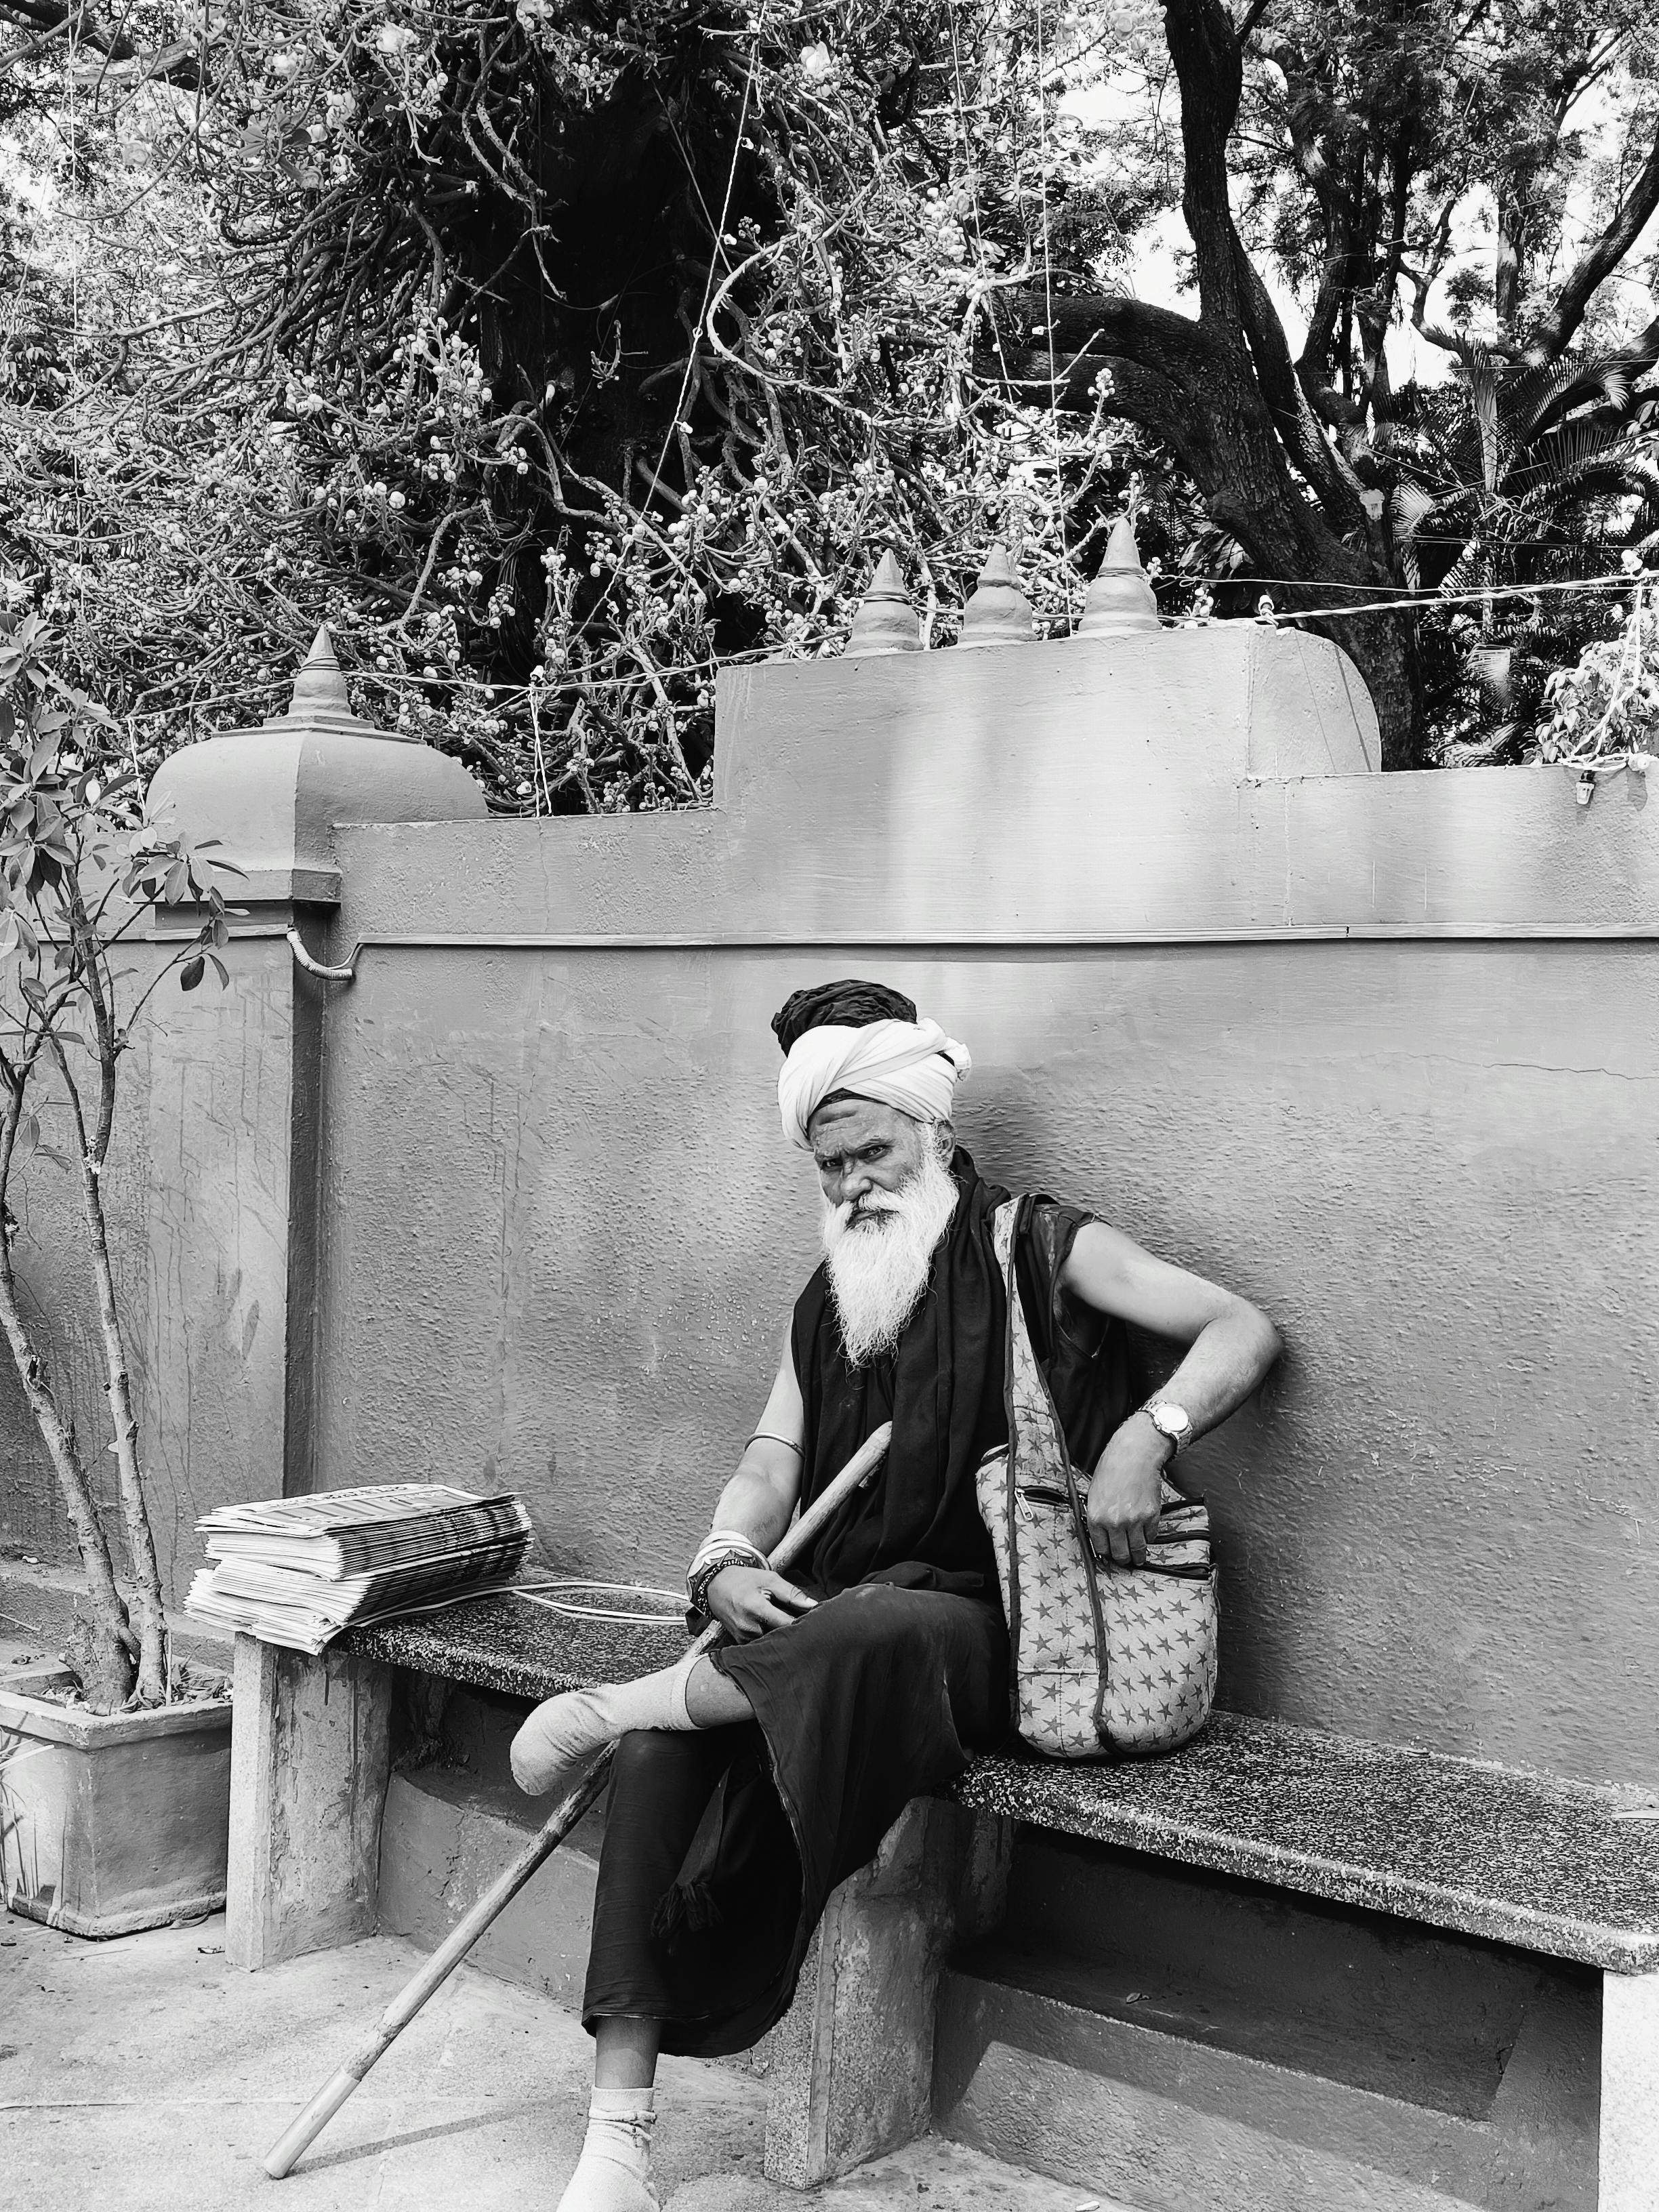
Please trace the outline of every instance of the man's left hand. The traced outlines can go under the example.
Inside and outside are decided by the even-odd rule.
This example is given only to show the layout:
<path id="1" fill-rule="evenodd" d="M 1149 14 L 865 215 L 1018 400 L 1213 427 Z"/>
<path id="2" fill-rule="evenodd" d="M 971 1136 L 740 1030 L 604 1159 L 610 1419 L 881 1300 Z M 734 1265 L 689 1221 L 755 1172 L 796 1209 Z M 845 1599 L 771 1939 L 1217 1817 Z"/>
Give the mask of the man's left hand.
<path id="1" fill-rule="evenodd" d="M 1163 1468 L 1170 1455 L 1168 1443 L 1144 1414 L 1134 1414 L 1115 1432 L 1102 1455 L 1087 1494 L 1087 1519 L 1097 1554 L 1123 1566 L 1143 1565 L 1148 1540 L 1161 1514 Z"/>

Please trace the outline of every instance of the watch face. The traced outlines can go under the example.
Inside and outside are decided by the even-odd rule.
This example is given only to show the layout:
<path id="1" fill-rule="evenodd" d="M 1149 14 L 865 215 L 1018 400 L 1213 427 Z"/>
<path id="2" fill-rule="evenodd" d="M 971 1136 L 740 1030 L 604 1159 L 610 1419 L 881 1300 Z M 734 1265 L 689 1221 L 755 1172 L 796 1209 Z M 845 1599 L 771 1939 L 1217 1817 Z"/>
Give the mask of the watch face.
<path id="1" fill-rule="evenodd" d="M 1160 1432 L 1176 1441 L 1183 1439 L 1190 1431 L 1191 1422 L 1182 1409 L 1168 1403 L 1162 1402 L 1150 1408 L 1151 1418 Z"/>

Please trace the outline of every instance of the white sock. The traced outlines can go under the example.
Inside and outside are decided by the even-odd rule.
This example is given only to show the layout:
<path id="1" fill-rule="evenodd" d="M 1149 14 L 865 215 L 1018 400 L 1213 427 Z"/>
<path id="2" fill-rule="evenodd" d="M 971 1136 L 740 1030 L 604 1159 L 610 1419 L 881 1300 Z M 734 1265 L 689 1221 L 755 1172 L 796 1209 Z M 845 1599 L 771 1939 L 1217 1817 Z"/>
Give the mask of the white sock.
<path id="1" fill-rule="evenodd" d="M 627 1732 L 643 1729 L 688 1730 L 694 1727 L 685 1705 L 686 1681 L 700 1655 L 693 1650 L 674 1666 L 629 1683 L 601 1686 L 555 1696 L 537 1707 L 521 1726 L 511 1747 L 511 1766 L 519 1788 L 531 1796 L 546 1795 L 561 1784 L 573 1784 L 580 1768 L 603 1747 Z"/>
<path id="2" fill-rule="evenodd" d="M 655 2119 L 652 2090 L 593 2090 L 588 2129 L 579 2162 L 560 2201 L 558 2212 L 658 2212 L 659 2198 L 651 2181 L 651 2138 Z"/>

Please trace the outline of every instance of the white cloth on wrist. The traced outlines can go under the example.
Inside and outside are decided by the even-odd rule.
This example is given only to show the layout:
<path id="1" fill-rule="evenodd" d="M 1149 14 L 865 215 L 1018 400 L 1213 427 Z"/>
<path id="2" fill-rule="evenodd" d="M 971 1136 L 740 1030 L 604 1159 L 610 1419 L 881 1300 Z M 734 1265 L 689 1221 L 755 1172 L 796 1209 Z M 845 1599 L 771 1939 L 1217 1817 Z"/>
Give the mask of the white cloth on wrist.
<path id="1" fill-rule="evenodd" d="M 686 1584 L 689 1601 L 695 1609 L 703 1610 L 708 1583 L 714 1578 L 714 1571 L 723 1570 L 724 1565 L 743 1565 L 764 1571 L 769 1563 L 766 1555 L 744 1534 L 739 1531 L 715 1529 L 699 1548 L 687 1570 Z"/>
<path id="2" fill-rule="evenodd" d="M 646 1729 L 686 1731 L 695 1727 L 685 1705 L 686 1682 L 701 1654 L 693 1650 L 676 1664 L 629 1683 L 605 1685 L 556 1695 L 535 1708 L 514 1736 L 510 1755 L 514 1780 L 526 1794 L 539 1796 L 574 1784 L 581 1768 L 607 1745 L 629 1731 Z"/>
<path id="3" fill-rule="evenodd" d="M 701 1565 L 717 1552 L 739 1549 L 750 1555 L 762 1566 L 767 1565 L 767 1555 L 742 1531 L 714 1529 L 699 1547 L 688 1569 L 688 1579 L 696 1573 Z"/>
<path id="4" fill-rule="evenodd" d="M 651 2179 L 651 2143 L 655 2118 L 652 2090 L 601 2091 L 595 2089 L 590 2108 L 589 2124 L 581 2154 L 559 2204 L 558 2212 L 659 2212 L 659 2200 Z"/>

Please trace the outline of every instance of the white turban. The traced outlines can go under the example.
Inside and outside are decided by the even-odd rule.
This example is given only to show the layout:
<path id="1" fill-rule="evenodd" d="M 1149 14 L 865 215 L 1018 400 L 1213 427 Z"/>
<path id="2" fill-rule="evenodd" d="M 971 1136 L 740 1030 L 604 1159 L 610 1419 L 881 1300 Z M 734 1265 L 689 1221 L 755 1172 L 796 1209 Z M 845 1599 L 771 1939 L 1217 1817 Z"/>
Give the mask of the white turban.
<path id="1" fill-rule="evenodd" d="M 811 1149 L 806 1131 L 812 1115 L 828 1097 L 843 1091 L 892 1106 L 921 1121 L 948 1121 L 956 1085 L 969 1074 L 972 1060 L 966 1047 L 949 1036 L 932 1020 L 884 1019 L 858 1027 L 826 1024 L 803 1032 L 789 1052 L 779 1079 L 778 1096 L 783 1133 L 802 1149 Z"/>

